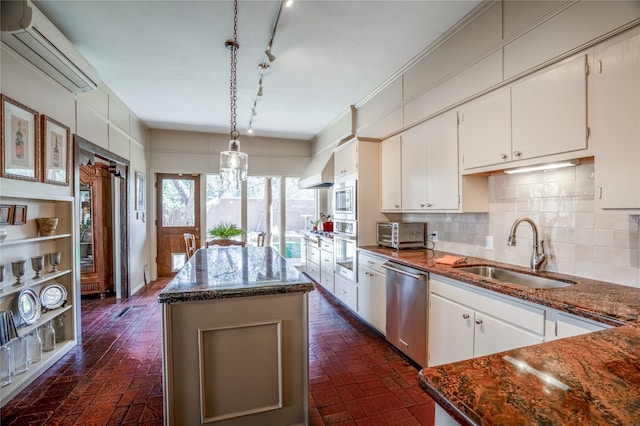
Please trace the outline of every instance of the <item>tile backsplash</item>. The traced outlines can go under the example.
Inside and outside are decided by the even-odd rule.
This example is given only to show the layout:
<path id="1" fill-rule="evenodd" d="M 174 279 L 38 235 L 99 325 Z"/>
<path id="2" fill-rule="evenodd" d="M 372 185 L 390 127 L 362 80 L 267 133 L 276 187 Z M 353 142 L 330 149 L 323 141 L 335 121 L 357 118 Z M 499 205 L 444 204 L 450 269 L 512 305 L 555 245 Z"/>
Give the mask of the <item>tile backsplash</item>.
<path id="1" fill-rule="evenodd" d="M 492 174 L 489 178 L 489 213 L 461 214 L 444 213 L 424 214 L 404 214 L 403 221 L 427 221 L 429 231 L 438 230 L 440 240 L 435 244 L 437 249 L 465 255 L 480 257 L 528 267 L 533 246 L 531 226 L 522 222 L 517 231 L 517 247 L 507 246 L 507 238 L 513 223 L 517 218 L 524 216 L 534 219 L 543 238 L 548 259 L 543 269 L 616 283 L 640 288 L 640 216 L 600 210 L 595 200 L 594 163 L 584 161 L 579 166 L 561 169 L 509 175 L 500 173 Z M 487 236 L 493 237 L 493 249 L 487 249 Z"/>

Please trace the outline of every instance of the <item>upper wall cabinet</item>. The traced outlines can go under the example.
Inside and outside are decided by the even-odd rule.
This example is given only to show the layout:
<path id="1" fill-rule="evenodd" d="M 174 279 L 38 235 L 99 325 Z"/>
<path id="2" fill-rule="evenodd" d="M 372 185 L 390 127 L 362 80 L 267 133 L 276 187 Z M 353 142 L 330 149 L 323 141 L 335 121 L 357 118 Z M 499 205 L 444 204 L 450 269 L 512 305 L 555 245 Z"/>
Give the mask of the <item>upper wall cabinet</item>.
<path id="1" fill-rule="evenodd" d="M 402 178 L 401 173 L 402 167 L 401 144 L 401 136 L 398 135 L 381 142 L 380 152 L 381 168 L 381 210 L 384 212 L 400 211 L 402 207 L 402 197 L 401 193 L 402 183 Z"/>
<path id="2" fill-rule="evenodd" d="M 553 67 L 515 84 L 511 87 L 512 107 L 512 149 L 513 161 L 578 150 L 587 149 L 587 55 L 582 55 L 569 61 Z"/>
<path id="3" fill-rule="evenodd" d="M 458 159 L 456 117 L 454 113 L 449 112 L 421 124 L 403 133 L 401 154 L 402 162 L 402 207 L 404 211 L 453 210 L 458 210 Z"/>
<path id="4" fill-rule="evenodd" d="M 608 42 L 596 51 L 593 90 L 590 99 L 590 108 L 592 115 L 592 134 L 595 156 L 595 177 L 600 190 L 600 207 L 606 209 L 640 209 L 640 50 L 640 36 L 637 30 L 633 36 Z"/>
<path id="5" fill-rule="evenodd" d="M 337 179 L 357 173 L 358 167 L 357 141 L 355 139 L 337 147 L 334 151 L 334 171 L 335 179 Z"/>
<path id="6" fill-rule="evenodd" d="M 463 106 L 459 111 L 459 139 L 461 154 L 461 168 L 466 170 L 484 166 L 508 162 L 511 158 L 511 108 L 510 89 L 506 88 L 493 92 Z"/>

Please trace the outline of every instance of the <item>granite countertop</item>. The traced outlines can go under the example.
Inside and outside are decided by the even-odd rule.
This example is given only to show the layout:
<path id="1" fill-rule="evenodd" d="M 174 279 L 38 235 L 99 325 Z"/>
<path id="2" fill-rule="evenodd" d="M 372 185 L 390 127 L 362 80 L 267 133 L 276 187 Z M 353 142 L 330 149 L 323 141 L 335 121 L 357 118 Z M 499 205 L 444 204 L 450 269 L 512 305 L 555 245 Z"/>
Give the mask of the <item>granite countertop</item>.
<path id="1" fill-rule="evenodd" d="M 489 424 L 640 424 L 640 289 L 551 272 L 543 272 L 538 275 L 575 282 L 574 286 L 552 289 L 528 289 L 459 271 L 455 267 L 436 265 L 435 259 L 449 253 L 424 250 L 395 250 L 376 247 L 363 247 L 359 249 L 383 255 L 394 261 L 426 271 L 455 279 L 487 289 L 599 321 L 615 327 L 610 329 L 454 363 L 423 369 L 419 375 L 420 386 L 459 423 L 472 425 Z M 467 256 L 464 266 L 491 265 L 527 273 L 527 268 Z"/>
<path id="2" fill-rule="evenodd" d="M 312 291 L 314 287 L 312 281 L 289 264 L 277 251 L 270 247 L 234 247 L 203 248 L 198 250 L 158 296 L 159 303 L 171 303 L 263 295 Z"/>

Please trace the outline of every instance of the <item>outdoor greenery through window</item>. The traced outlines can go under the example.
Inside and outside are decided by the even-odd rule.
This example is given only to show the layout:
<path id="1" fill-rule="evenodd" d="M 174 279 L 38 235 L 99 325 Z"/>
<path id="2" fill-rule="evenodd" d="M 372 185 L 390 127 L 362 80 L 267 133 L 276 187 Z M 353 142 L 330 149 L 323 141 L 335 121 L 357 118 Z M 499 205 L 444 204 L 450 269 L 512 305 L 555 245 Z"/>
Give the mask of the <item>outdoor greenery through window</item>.
<path id="1" fill-rule="evenodd" d="M 246 231 L 246 245 L 259 245 L 261 235 L 264 239 L 264 245 L 273 247 L 295 265 L 300 261 L 301 241 L 299 231 L 308 229 L 308 220 L 315 215 L 315 191 L 298 189 L 298 178 L 288 177 L 276 177 L 250 176 L 247 180 L 247 198 L 243 201 L 241 190 L 224 184 L 218 175 L 207 175 L 206 184 L 206 230 L 210 229 L 222 221 L 235 223 Z M 247 223 L 241 223 L 242 211 L 242 203 L 246 203 Z M 284 209 L 284 215 L 280 213 L 282 205 Z M 281 217 L 286 221 L 283 225 Z M 280 202 L 284 197 L 284 203 Z"/>
<path id="2" fill-rule="evenodd" d="M 195 197 L 198 195 L 194 193 L 194 180 L 172 179 L 166 179 L 162 181 L 162 202 L 162 226 L 167 227 L 195 226 Z"/>

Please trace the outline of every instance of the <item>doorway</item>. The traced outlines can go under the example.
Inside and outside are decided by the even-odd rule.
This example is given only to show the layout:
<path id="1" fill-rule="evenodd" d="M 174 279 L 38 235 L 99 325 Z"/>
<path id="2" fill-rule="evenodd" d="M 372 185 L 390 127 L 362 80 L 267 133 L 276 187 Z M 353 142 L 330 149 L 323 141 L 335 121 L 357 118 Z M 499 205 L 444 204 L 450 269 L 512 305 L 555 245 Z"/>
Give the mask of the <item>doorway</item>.
<path id="1" fill-rule="evenodd" d="M 194 234 L 196 238 L 196 247 L 201 247 L 199 226 L 200 222 L 200 175 L 164 174 L 156 174 L 157 221 L 156 225 L 157 237 L 157 268 L 159 277 L 166 277 L 175 275 L 184 264 L 187 258 L 184 234 L 189 233 Z"/>

